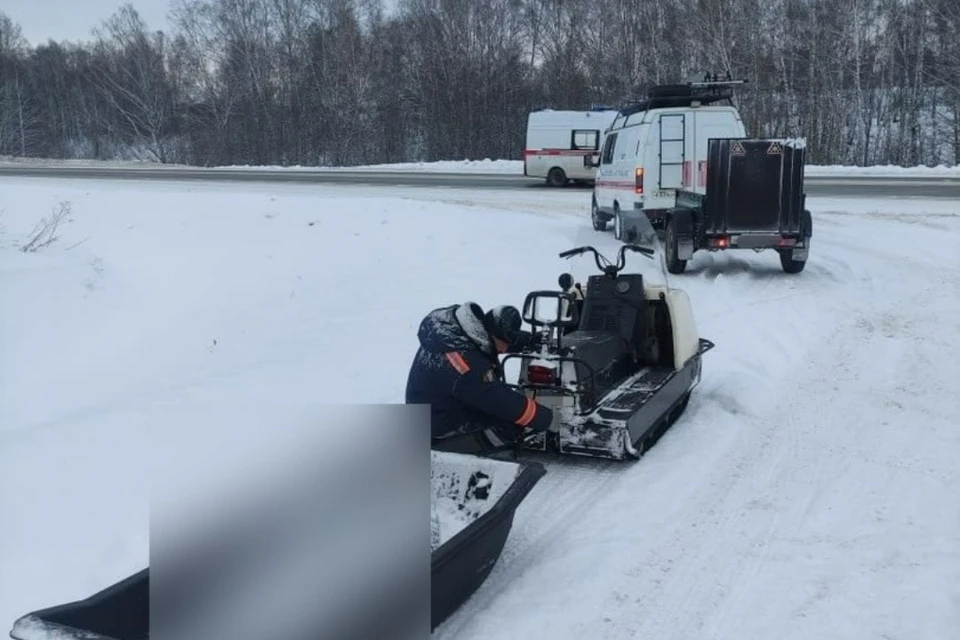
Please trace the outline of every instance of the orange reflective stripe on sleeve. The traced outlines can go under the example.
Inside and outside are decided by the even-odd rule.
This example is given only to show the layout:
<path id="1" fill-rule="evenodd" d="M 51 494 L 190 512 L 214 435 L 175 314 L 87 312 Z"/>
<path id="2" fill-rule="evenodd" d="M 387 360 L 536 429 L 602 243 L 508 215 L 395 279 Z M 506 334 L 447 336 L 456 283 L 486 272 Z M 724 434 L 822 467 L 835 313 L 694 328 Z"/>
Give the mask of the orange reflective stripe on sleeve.
<path id="1" fill-rule="evenodd" d="M 467 373 L 470 369 L 469 366 L 463 357 L 458 352 L 448 352 L 444 354 L 447 360 L 456 371 L 462 375 Z"/>
<path id="2" fill-rule="evenodd" d="M 536 403 L 531 398 L 526 398 L 526 404 L 523 412 L 519 418 L 515 422 L 518 426 L 525 427 L 531 423 L 536 415 L 537 407 Z"/>

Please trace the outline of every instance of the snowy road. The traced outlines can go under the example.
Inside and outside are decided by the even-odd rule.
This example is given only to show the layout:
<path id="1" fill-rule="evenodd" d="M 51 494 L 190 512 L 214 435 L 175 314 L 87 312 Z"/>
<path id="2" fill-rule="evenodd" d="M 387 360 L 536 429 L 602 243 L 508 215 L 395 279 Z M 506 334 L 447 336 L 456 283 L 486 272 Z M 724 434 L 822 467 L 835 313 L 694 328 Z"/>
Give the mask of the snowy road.
<path id="1" fill-rule="evenodd" d="M 117 163 L 86 161 L 56 161 L 36 160 L 4 161 L 0 157 L 0 177 L 16 176 L 52 179 L 156 181 L 179 182 L 302 185 L 361 185 L 394 189 L 412 187 L 504 191 L 554 191 L 541 179 L 524 177 L 522 161 L 450 162 L 375 166 L 355 168 L 343 167 L 334 169 L 277 167 L 222 167 L 210 168 L 142 163 Z M 915 197 L 960 199 L 960 172 L 954 167 L 927 168 L 871 167 L 810 167 L 805 182 L 807 193 L 814 196 L 860 196 L 872 198 L 891 197 Z M 570 185 L 565 191 L 589 190 L 589 186 Z"/>
<path id="2" fill-rule="evenodd" d="M 705 356 L 704 377 L 683 419 L 636 465 L 574 461 L 548 462 L 549 472 L 522 505 L 504 555 L 481 590 L 435 634 L 439 638 L 624 638 L 756 640 L 823 637 L 946 640 L 960 627 L 960 403 L 955 382 L 960 374 L 960 204 L 947 201 L 808 198 L 815 225 L 811 262 L 803 274 L 786 277 L 772 253 L 697 254 L 686 274 L 670 280 L 689 291 L 701 333 L 718 345 Z M 0 514 L 0 632 L 26 611 L 84 596 L 141 567 L 147 559 L 146 487 L 139 456 L 150 430 L 172 421 L 243 420 L 229 406 L 236 396 L 290 403 L 399 402 L 421 315 L 437 306 L 473 299 L 483 304 L 520 303 L 528 290 L 553 286 L 559 271 L 569 268 L 582 279 L 593 265 L 558 260 L 557 252 L 585 242 L 612 251 L 618 243 L 588 225 L 589 192 L 478 193 L 470 190 L 23 180 L 4 178 L 0 206 Z M 12 249 L 62 199 L 73 204 L 60 241 L 38 254 Z M 477 241 L 489 231 L 496 244 Z"/>

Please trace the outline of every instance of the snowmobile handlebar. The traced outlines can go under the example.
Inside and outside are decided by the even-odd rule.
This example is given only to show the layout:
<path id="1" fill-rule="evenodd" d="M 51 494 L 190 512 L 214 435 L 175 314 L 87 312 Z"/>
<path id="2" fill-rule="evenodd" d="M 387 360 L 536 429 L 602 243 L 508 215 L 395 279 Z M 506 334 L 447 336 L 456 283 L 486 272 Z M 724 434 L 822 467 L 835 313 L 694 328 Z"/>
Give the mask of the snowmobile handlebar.
<path id="1" fill-rule="evenodd" d="M 591 246 L 582 246 L 559 253 L 559 257 L 564 258 L 570 258 L 588 252 L 592 252 L 598 268 L 603 272 L 608 275 L 614 276 L 618 273 L 625 267 L 626 259 L 625 255 L 628 250 L 640 253 L 648 258 L 652 259 L 656 252 L 652 249 L 638 244 L 626 243 L 619 248 L 616 264 L 614 264 L 596 249 Z"/>

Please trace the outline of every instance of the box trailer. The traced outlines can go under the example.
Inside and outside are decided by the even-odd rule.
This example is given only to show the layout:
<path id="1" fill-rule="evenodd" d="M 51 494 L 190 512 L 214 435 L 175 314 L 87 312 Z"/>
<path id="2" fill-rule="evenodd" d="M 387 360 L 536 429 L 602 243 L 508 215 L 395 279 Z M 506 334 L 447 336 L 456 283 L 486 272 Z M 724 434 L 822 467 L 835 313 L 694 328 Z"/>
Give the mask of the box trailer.
<path id="1" fill-rule="evenodd" d="M 681 189 L 677 191 L 675 206 L 665 211 L 665 255 L 668 272 L 678 274 L 683 272 L 694 253 L 701 250 L 714 251 L 749 249 L 759 252 L 770 249 L 778 252 L 783 272 L 796 273 L 803 271 L 809 254 L 812 231 L 812 215 L 805 207 L 804 179 L 805 143 L 804 139 L 766 139 L 721 138 L 709 140 L 705 180 L 706 186 L 704 193 Z M 627 241 L 634 233 L 634 222 L 628 219 L 626 233 Z"/>

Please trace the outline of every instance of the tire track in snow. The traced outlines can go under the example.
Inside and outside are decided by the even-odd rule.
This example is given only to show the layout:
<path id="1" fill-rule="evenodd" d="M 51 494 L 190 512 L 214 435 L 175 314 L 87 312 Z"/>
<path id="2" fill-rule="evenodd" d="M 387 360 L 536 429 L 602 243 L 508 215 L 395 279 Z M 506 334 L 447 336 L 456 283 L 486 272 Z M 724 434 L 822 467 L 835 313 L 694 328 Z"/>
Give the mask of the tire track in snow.
<path id="1" fill-rule="evenodd" d="M 694 496 L 691 502 L 669 519 L 676 524 L 661 537 L 662 543 L 651 550 L 643 562 L 626 573 L 642 584 L 649 575 L 651 557 L 665 576 L 656 580 L 644 598 L 652 605 L 633 628 L 644 637 L 712 637 L 732 608 L 749 600 L 748 590 L 761 573 L 770 542 L 781 526 L 782 509 L 777 503 L 783 480 L 779 477 L 797 455 L 797 444 L 801 441 L 796 420 L 788 409 L 784 422 L 771 426 L 758 417 L 738 416 L 741 434 L 737 441 L 738 447 L 712 469 L 710 483 Z M 790 438 L 780 439 L 770 434 L 772 430 L 789 432 Z M 814 495 L 816 488 L 811 486 L 808 498 Z M 638 591 L 647 590 L 638 584 Z"/>
<path id="2" fill-rule="evenodd" d="M 764 563 L 802 564 L 803 549 L 825 548 L 825 554 L 840 557 L 883 535 L 830 530 L 830 538 L 816 533 L 818 523 L 839 499 L 833 492 L 839 483 L 850 483 L 850 462 L 857 459 L 847 451 L 848 439 L 858 444 L 860 434 L 855 425 L 836 424 L 821 418 L 856 414 L 844 391 L 857 388 L 861 370 L 869 371 L 875 346 L 863 340 L 861 314 L 879 317 L 882 323 L 890 315 L 889 306 L 920 308 L 919 302 L 930 295 L 924 291 L 900 298 L 883 277 L 868 269 L 861 282 L 870 303 L 861 313 L 846 315 L 842 306 L 832 310 L 838 326 L 815 353 L 800 382 L 786 390 L 781 400 L 761 417 L 740 416 L 741 423 L 761 436 L 736 453 L 732 463 L 721 463 L 731 479 L 725 494 L 707 493 L 683 513 L 679 523 L 648 556 L 671 568 L 671 580 L 656 580 L 647 598 L 666 603 L 643 616 L 629 630 L 648 637 L 721 637 L 726 638 L 784 636 L 768 627 L 782 627 L 791 616 L 815 626 L 814 615 L 831 597 L 844 598 L 855 579 L 826 567 L 800 579 L 794 590 L 806 595 L 790 610 L 790 601 L 798 597 L 786 591 L 770 613 L 757 612 L 755 604 L 769 588 L 764 581 L 774 570 Z M 873 492 L 852 480 L 850 505 L 868 504 L 898 482 L 895 470 Z M 878 575 L 896 568 L 896 560 L 873 561 L 862 551 L 868 571 Z M 702 511 L 723 513 L 707 534 L 689 534 L 691 520 L 697 532 L 704 531 Z M 759 511 L 751 524 L 743 514 L 745 508 Z M 634 569 L 631 575 L 642 576 L 650 567 L 647 563 Z M 798 625 L 795 637 L 810 637 L 816 628 L 803 631 Z M 765 502 L 770 508 L 769 516 L 762 513 Z M 815 533 L 801 536 L 805 527 Z M 744 462 L 753 461 L 752 473 Z M 894 430 L 895 441 L 902 437 Z M 782 502 L 789 494 L 790 504 Z"/>

